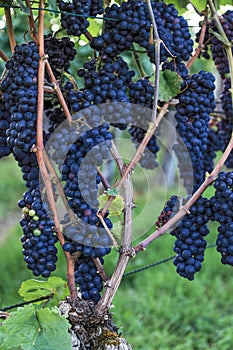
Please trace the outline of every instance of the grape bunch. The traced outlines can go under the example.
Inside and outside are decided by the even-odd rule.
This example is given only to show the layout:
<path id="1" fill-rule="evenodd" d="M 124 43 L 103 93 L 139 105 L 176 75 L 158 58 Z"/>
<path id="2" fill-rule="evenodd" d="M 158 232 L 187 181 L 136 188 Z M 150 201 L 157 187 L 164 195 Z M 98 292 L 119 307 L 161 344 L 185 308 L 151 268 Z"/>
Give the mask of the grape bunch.
<path id="1" fill-rule="evenodd" d="M 222 258 L 221 261 L 223 264 L 227 264 L 233 266 L 233 214 L 232 210 L 233 196 L 233 172 L 220 172 L 214 184 L 215 190 L 215 194 L 210 200 L 213 212 L 213 220 L 217 221 L 220 225 L 218 228 L 218 232 L 219 232 L 216 243 L 217 247 L 217 251 L 221 253 Z"/>
<path id="2" fill-rule="evenodd" d="M 70 66 L 70 61 L 72 61 L 77 53 L 75 47 L 74 49 L 74 45 L 73 41 L 71 41 L 69 37 L 63 37 L 60 39 L 58 39 L 54 37 L 50 34 L 46 35 L 45 34 L 44 42 L 44 46 L 45 52 L 48 56 L 48 60 L 52 68 L 54 74 L 57 79 L 61 77 L 62 70 L 63 71 L 68 72 L 68 70 Z"/>
<path id="3" fill-rule="evenodd" d="M 176 270 L 182 277 L 186 278 L 190 281 L 194 279 L 194 274 L 200 270 L 204 259 L 204 255 L 205 249 L 207 244 L 204 237 L 208 235 L 209 231 L 207 225 L 206 225 L 209 220 L 209 211 L 206 212 L 206 202 L 208 202 L 208 199 L 200 197 L 190 209 L 190 213 L 184 216 L 175 229 L 170 234 L 176 237 L 174 248 L 174 250 L 177 254 L 174 260 L 174 265 L 176 266 Z"/>
<path id="4" fill-rule="evenodd" d="M 95 16 L 98 14 L 102 14 L 104 11 L 103 5 L 103 1 L 99 0 L 73 0 L 69 2 L 58 0 L 58 5 L 61 12 L 61 25 L 66 31 L 68 35 L 80 36 L 86 33 L 90 23 L 87 18 L 91 16 Z"/>
<path id="5" fill-rule="evenodd" d="M 201 71 L 189 77 L 183 87 L 186 88 L 179 96 L 179 102 L 176 106 L 177 111 L 175 117 L 177 124 L 176 129 L 181 137 L 183 142 L 178 143 L 174 145 L 174 149 L 178 158 L 181 175 L 184 179 L 184 186 L 187 188 L 191 188 L 192 184 L 192 170 L 193 172 L 193 192 L 197 189 L 204 180 L 206 171 L 211 170 L 204 168 L 204 160 L 208 142 L 208 137 L 210 114 L 215 108 L 214 90 L 215 86 L 214 82 L 215 78 L 211 73 Z M 187 157 L 189 153 L 193 169 L 187 168 Z M 187 148 L 188 152 L 184 149 Z"/>
<path id="6" fill-rule="evenodd" d="M 114 57 L 124 51 L 130 49 L 134 42 L 145 48 L 152 62 L 154 62 L 154 45 L 150 43 L 150 29 L 151 21 L 146 2 L 131 0 L 127 2 L 123 2 L 121 6 L 115 4 L 105 9 L 105 29 L 103 35 L 93 38 L 91 43 L 91 47 L 100 52 L 102 56 L 106 55 L 112 57 Z M 153 2 L 152 4 L 159 35 L 162 41 L 166 44 L 166 48 L 162 43 L 161 48 L 161 54 L 160 58 L 161 62 L 166 61 L 168 57 L 174 57 L 176 62 L 179 63 L 183 60 L 185 61 L 189 59 L 193 48 L 193 44 L 186 20 L 182 16 L 178 16 L 178 13 L 173 4 L 167 5 L 164 3 Z M 113 20 L 106 20 L 110 18 Z M 131 20 L 127 21 L 129 17 Z"/>
<path id="7" fill-rule="evenodd" d="M 9 118 L 9 114 L 5 107 L 5 103 L 2 101 L 2 97 L 0 95 L 0 158 L 7 156 L 12 152 L 12 148 L 7 142 L 7 137 L 6 133 L 9 128 L 10 122 Z"/>
<path id="8" fill-rule="evenodd" d="M 205 35 L 204 41 L 205 45 L 203 50 L 201 54 L 204 58 L 210 58 L 209 52 L 208 50 L 210 46 L 210 51 L 215 64 L 219 72 L 221 77 L 224 79 L 229 72 L 229 68 L 228 59 L 225 51 L 224 44 L 218 37 L 213 34 L 213 32 L 219 32 L 215 25 L 214 21 L 209 21 Z M 220 21 L 224 31 L 229 41 L 232 42 L 233 38 L 233 10 L 229 10 L 220 17 Z M 196 37 L 196 42 L 198 42 L 200 37 L 200 31 Z"/>
<path id="9" fill-rule="evenodd" d="M 57 241 L 53 222 L 49 216 L 48 208 L 45 208 L 41 198 L 39 180 L 39 170 L 37 160 L 33 148 L 36 143 L 37 93 L 38 95 L 37 83 L 37 79 L 39 59 L 38 49 L 34 41 L 27 44 L 17 45 L 13 55 L 10 60 L 6 63 L 7 73 L 1 83 L 2 97 L 6 109 L 9 114 L 10 125 L 6 131 L 7 142 L 11 149 L 16 160 L 22 171 L 25 182 L 28 189 L 23 198 L 19 203 L 19 207 L 23 209 L 23 216 L 20 222 L 23 229 L 23 235 L 21 239 L 23 246 L 23 254 L 28 268 L 37 276 L 41 275 L 47 277 L 56 269 L 57 249 L 54 245 Z"/>
<path id="10" fill-rule="evenodd" d="M 169 220 L 172 216 L 176 212 L 178 203 L 178 199 L 176 195 L 172 195 L 165 204 L 165 205 L 158 218 L 155 224 L 156 226 L 156 228 L 160 228 L 169 221 Z"/>

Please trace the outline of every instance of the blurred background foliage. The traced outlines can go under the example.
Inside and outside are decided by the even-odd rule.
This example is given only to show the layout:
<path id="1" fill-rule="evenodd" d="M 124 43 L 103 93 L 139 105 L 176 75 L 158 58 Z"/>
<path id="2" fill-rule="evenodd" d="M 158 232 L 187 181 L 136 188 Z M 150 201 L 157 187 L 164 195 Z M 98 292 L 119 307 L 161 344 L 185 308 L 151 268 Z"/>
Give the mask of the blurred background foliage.
<path id="1" fill-rule="evenodd" d="M 124 336 L 130 341 L 135 350 L 143 349 L 152 350 L 182 350 L 186 349 L 203 350 L 231 350 L 233 346 L 233 339 L 232 335 L 233 321 L 232 317 L 233 305 L 232 293 L 233 289 L 232 267 L 220 265 L 220 256 L 214 248 L 207 249 L 205 262 L 202 270 L 191 283 L 178 276 L 171 261 L 158 266 L 124 278 L 114 301 L 115 307 L 112 311 L 116 322 Z M 34 277 L 26 268 L 21 251 L 21 229 L 18 223 L 20 217 L 20 213 L 17 207 L 17 201 L 21 198 L 25 188 L 20 172 L 13 158 L 0 159 L 0 265 L 1 269 L 0 288 L 0 308 L 21 301 L 17 291 L 22 281 Z M 141 253 L 129 263 L 127 271 L 146 265 L 173 255 L 173 248 L 174 238 L 167 234 L 154 242 L 145 252 Z M 93 53 L 85 37 L 73 38 L 78 54 L 69 72 L 76 78 L 77 69 L 82 66 L 85 61 L 92 57 Z M 17 43 L 22 43 L 30 39 L 28 28 L 27 15 L 19 9 L 12 9 L 13 24 Z M 188 1 L 176 0 L 175 3 L 189 22 L 193 37 L 198 30 L 201 17 L 197 15 L 190 4 L 186 7 Z M 153 199 L 150 213 L 145 213 L 137 224 L 137 230 L 143 232 L 148 219 L 154 212 L 161 212 L 158 203 L 164 195 L 164 188 L 160 187 L 160 194 L 150 187 L 150 195 Z M 64 31 L 60 31 L 59 17 L 46 11 L 45 22 L 46 33 L 53 33 L 58 37 L 65 36 Z M 4 13 L 4 9 L 0 7 L 0 48 L 10 57 L 10 49 Z M 141 211 L 148 197 L 141 189 L 143 185 L 140 175 L 135 186 L 138 210 Z M 211 62 L 200 59 L 195 62 L 191 72 L 195 72 L 204 69 L 218 75 Z M 66 272 L 66 264 L 61 250 L 59 254 L 58 269 L 52 274 L 65 278 Z M 114 251 L 106 259 L 106 267 L 108 274 L 112 272 L 118 254 Z M 102 29 L 102 20 L 91 19 L 90 32 L 96 35 Z M 152 74 L 153 69 L 146 56 L 142 54 L 141 59 L 147 75 Z M 123 54 L 132 69 L 136 69 L 135 62 L 131 51 Z M 215 242 L 217 234 L 216 226 L 212 224 L 209 243 Z M 172 186 L 166 194 L 167 198 L 174 193 Z M 222 5 L 232 5 L 232 1 L 221 1 Z M 0 59 L 0 73 L 4 71 L 4 64 Z M 226 6 L 220 8 L 221 13 L 225 12 Z M 212 190 L 208 188 L 208 195 L 212 195 Z M 34 7 L 38 6 L 38 2 L 33 2 Z M 38 12 L 34 11 L 35 20 Z"/>

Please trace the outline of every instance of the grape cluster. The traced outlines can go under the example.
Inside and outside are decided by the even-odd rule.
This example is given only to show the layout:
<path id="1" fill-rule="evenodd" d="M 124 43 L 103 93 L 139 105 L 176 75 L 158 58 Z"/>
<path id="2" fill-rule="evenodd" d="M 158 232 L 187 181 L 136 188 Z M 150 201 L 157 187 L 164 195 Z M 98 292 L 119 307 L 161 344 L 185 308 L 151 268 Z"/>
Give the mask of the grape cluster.
<path id="1" fill-rule="evenodd" d="M 160 228 L 169 221 L 169 220 L 176 210 L 176 208 L 178 204 L 178 200 L 176 195 L 172 195 L 174 196 L 171 196 L 165 204 L 165 205 L 158 218 L 155 224 L 156 226 L 156 228 Z"/>
<path id="2" fill-rule="evenodd" d="M 214 21 L 209 21 L 205 35 L 204 41 L 205 45 L 203 50 L 201 54 L 204 58 L 210 58 L 209 52 L 208 50 L 210 46 L 211 54 L 215 64 L 222 78 L 224 79 L 229 72 L 229 68 L 228 59 L 224 47 L 224 43 L 217 38 L 212 32 L 219 32 L 215 25 Z M 230 43 L 233 39 L 233 10 L 229 10 L 219 18 L 222 25 L 224 31 Z M 196 42 L 198 42 L 200 37 L 200 33 L 201 32 L 197 33 Z"/>
<path id="3" fill-rule="evenodd" d="M 158 166 L 156 159 L 157 152 L 159 151 L 159 147 L 156 140 L 156 137 L 153 135 L 148 143 L 143 155 L 140 161 L 141 166 L 144 168 L 148 169 L 152 169 Z M 131 136 L 132 142 L 136 143 L 136 148 L 140 144 L 144 137 L 147 131 L 139 127 L 134 126 L 130 126 L 129 131 L 129 132 Z"/>
<path id="4" fill-rule="evenodd" d="M 72 0 L 72 2 L 68 2 L 60 0 L 58 0 L 58 5 L 61 12 L 61 24 L 64 29 L 66 29 L 67 34 L 70 35 L 80 36 L 83 34 L 85 34 L 89 25 L 88 16 L 95 16 L 104 12 L 103 5 L 103 1 L 97 0 Z"/>
<path id="5" fill-rule="evenodd" d="M 54 74 L 57 79 L 61 77 L 61 73 L 63 70 L 67 72 L 70 66 L 70 61 L 72 61 L 76 55 L 76 51 L 74 47 L 74 43 L 71 41 L 69 37 L 63 37 L 60 39 L 58 39 L 54 37 L 50 34 L 46 35 L 45 34 L 44 42 L 44 46 L 45 52 L 48 56 L 48 60 L 51 65 Z"/>
<path id="6" fill-rule="evenodd" d="M 233 203 L 233 172 L 220 172 L 214 184 L 215 190 L 215 194 L 210 200 L 211 205 L 213 209 L 213 219 L 219 223 L 218 232 L 219 232 L 216 243 L 217 247 L 217 251 L 221 253 L 222 258 L 221 260 L 223 264 L 228 264 L 233 266 Z"/>
<path id="7" fill-rule="evenodd" d="M 48 215 L 48 208 L 46 208 L 42 202 L 41 197 L 40 190 L 36 188 L 37 189 L 30 190 L 24 193 L 23 199 L 19 201 L 18 205 L 22 210 L 23 215 L 20 223 L 23 229 L 23 235 L 21 239 L 23 250 L 24 259 L 27 264 L 28 269 L 32 270 L 33 274 L 36 276 L 49 277 L 50 273 L 56 269 L 57 251 L 55 244 L 58 240 L 55 231 L 53 222 Z"/>
<path id="8" fill-rule="evenodd" d="M 38 49 L 34 41 L 27 44 L 17 45 L 13 55 L 10 60 L 6 63 L 7 73 L 1 84 L 2 96 L 6 108 L 9 114 L 10 122 L 9 127 L 6 131 L 8 145 L 12 148 L 13 154 L 18 163 L 21 168 L 28 191 L 24 194 L 24 198 L 19 202 L 19 206 L 23 209 L 23 217 L 20 223 L 23 229 L 22 244 L 23 242 L 23 253 L 28 267 L 36 276 L 41 275 L 45 277 L 49 276 L 51 271 L 55 270 L 56 255 L 57 251 L 55 244 L 58 241 L 54 231 L 54 223 L 50 219 L 45 207 L 42 203 L 39 187 L 39 172 L 37 160 L 35 154 L 32 150 L 36 142 L 36 126 L 37 104 L 37 79 L 39 59 Z"/>
<path id="9" fill-rule="evenodd" d="M 9 118 L 9 114 L 5 107 L 5 103 L 3 102 L 1 96 L 0 98 L 0 158 L 7 156 L 12 152 L 12 148 L 7 142 L 7 137 L 6 132 L 9 128 L 10 122 Z"/>
<path id="10" fill-rule="evenodd" d="M 176 266 L 176 270 L 181 276 L 190 280 L 194 280 L 194 274 L 201 269 L 204 258 L 204 254 L 206 246 L 206 242 L 204 238 L 209 232 L 208 228 L 206 224 L 209 220 L 209 214 L 206 210 L 206 202 L 208 202 L 208 199 L 200 197 L 190 209 L 190 214 L 185 215 L 179 223 L 178 226 L 170 233 L 177 238 L 175 242 L 174 250 L 177 254 L 174 260 L 174 265 Z"/>
<path id="11" fill-rule="evenodd" d="M 184 186 L 190 189 L 192 177 L 191 169 L 187 167 L 187 152 L 184 147 L 186 147 L 189 153 L 191 159 L 193 170 L 193 190 L 196 190 L 204 180 L 205 174 L 209 169 L 205 169 L 203 165 L 203 161 L 205 157 L 205 153 L 207 148 L 210 114 L 215 109 L 214 92 L 215 87 L 214 82 L 215 78 L 212 74 L 200 70 L 200 72 L 191 76 L 187 80 L 187 84 L 186 88 L 179 96 L 179 102 L 176 106 L 177 113 L 176 113 L 175 117 L 177 124 L 176 128 L 184 143 L 179 143 L 174 146 L 179 162 L 179 167 L 181 171 L 181 175 L 184 179 Z"/>
<path id="12" fill-rule="evenodd" d="M 145 48 L 152 62 L 154 62 L 154 45 L 150 43 L 150 28 L 151 22 L 147 4 L 142 1 L 131 0 L 127 2 L 123 2 L 121 6 L 115 4 L 105 9 L 105 17 L 106 17 L 104 33 L 100 36 L 93 38 L 91 46 L 102 54 L 113 57 L 124 51 L 130 49 L 134 42 Z M 193 48 L 193 42 L 191 38 L 186 20 L 182 16 L 178 16 L 178 13 L 173 4 L 167 5 L 162 2 L 153 2 L 152 4 L 159 35 L 163 42 L 166 43 L 166 48 L 162 43 L 161 48 L 161 55 L 160 59 L 162 63 L 169 57 L 174 56 L 177 63 L 189 59 Z M 106 20 L 110 18 L 113 20 Z"/>
<path id="13" fill-rule="evenodd" d="M 78 70 L 78 75 L 84 78 L 85 95 L 89 101 L 93 101 L 97 105 L 102 103 L 109 102 L 128 102 L 128 97 L 126 93 L 127 86 L 131 83 L 131 80 L 135 73 L 129 70 L 127 63 L 120 57 L 117 57 L 115 60 L 109 59 L 104 63 L 102 65 L 98 66 L 96 59 L 92 59 L 84 64 L 84 68 Z"/>

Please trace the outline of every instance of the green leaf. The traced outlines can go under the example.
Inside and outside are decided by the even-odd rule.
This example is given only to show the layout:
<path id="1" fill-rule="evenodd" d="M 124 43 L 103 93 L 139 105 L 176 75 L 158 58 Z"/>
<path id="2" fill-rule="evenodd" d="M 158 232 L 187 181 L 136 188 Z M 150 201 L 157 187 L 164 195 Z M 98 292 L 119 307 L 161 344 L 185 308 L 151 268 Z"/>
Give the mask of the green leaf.
<path id="1" fill-rule="evenodd" d="M 55 11 L 54 13 L 57 18 L 58 15 L 57 11 L 58 11 L 57 5 L 57 1 L 52 0 L 48 0 L 48 9 L 50 10 Z"/>
<path id="2" fill-rule="evenodd" d="M 116 195 L 108 209 L 109 211 L 109 217 L 119 215 L 121 214 L 123 209 L 124 209 L 124 202 L 123 198 L 119 195 Z M 107 203 L 109 199 L 109 198 L 108 194 L 102 194 L 99 198 L 99 209 L 104 208 Z"/>
<path id="3" fill-rule="evenodd" d="M 205 9 L 207 4 L 207 0 L 191 0 L 190 2 L 197 11 L 197 12 L 201 14 Z"/>
<path id="4" fill-rule="evenodd" d="M 23 298 L 25 301 L 29 301 L 45 296 L 49 296 L 53 295 L 53 297 L 50 302 L 51 305 L 57 305 L 59 301 L 63 300 L 65 297 L 69 295 L 67 284 L 62 278 L 58 277 L 51 277 L 46 281 L 40 281 L 33 279 L 28 280 L 22 283 L 20 289 L 19 288 L 19 293 Z M 45 301 L 43 301 L 38 302 L 41 303 Z"/>
<path id="5" fill-rule="evenodd" d="M 170 4 L 172 2 L 175 6 L 179 13 L 180 14 L 185 13 L 183 12 L 187 11 L 187 8 L 186 7 L 189 1 L 187 0 L 177 0 L 169 1 L 171 0 L 166 0 L 165 2 L 166 4 Z"/>
<path id="6" fill-rule="evenodd" d="M 71 350 L 71 342 L 68 330 L 70 326 L 69 322 L 64 317 L 59 314 L 57 310 L 52 310 L 48 308 L 38 310 L 37 311 L 33 305 L 28 305 L 23 308 L 18 308 L 17 311 L 12 313 L 7 319 L 2 326 L 3 330 L 7 335 L 1 347 L 1 350 L 20 348 L 24 350 Z"/>
<path id="7" fill-rule="evenodd" d="M 182 78 L 176 73 L 169 70 L 164 70 L 166 71 L 160 71 L 160 79 L 159 96 L 159 100 L 162 101 L 166 102 L 175 97 L 181 90 Z"/>
<path id="8" fill-rule="evenodd" d="M 226 45 L 229 45 L 229 42 L 226 40 L 224 39 L 222 35 L 214 31 L 210 28 L 209 27 L 209 32 L 213 34 L 219 41 Z"/>
<path id="9" fill-rule="evenodd" d="M 113 189 L 107 189 L 107 191 L 106 191 L 109 196 L 117 196 L 118 194 L 118 192 L 116 188 L 111 188 Z"/>
<path id="10" fill-rule="evenodd" d="M 102 27 L 102 20 L 100 19 L 88 18 L 88 20 L 90 24 L 88 28 L 88 30 L 91 34 L 93 36 L 98 36 Z M 80 38 L 82 41 L 89 42 L 85 35 L 81 35 Z"/>
<path id="11" fill-rule="evenodd" d="M 28 15 L 30 14 L 30 11 L 28 7 L 26 6 L 25 5 L 23 1 L 21 0 L 17 0 L 17 2 L 20 7 L 22 11 Z"/>

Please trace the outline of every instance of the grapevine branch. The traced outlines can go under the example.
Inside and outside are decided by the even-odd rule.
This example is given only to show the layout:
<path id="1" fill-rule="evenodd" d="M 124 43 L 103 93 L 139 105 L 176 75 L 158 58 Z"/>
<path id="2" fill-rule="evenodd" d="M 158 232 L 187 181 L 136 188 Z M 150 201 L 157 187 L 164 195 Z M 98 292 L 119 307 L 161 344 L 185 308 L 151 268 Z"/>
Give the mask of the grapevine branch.
<path id="1" fill-rule="evenodd" d="M 191 207 L 202 194 L 206 189 L 216 178 L 219 172 L 223 166 L 231 151 L 233 147 L 233 134 L 229 143 L 222 156 L 211 173 L 211 174 L 207 175 L 205 180 L 202 184 L 189 200 L 188 200 L 186 204 L 180 208 L 178 212 L 165 224 L 140 243 L 136 246 L 134 248 L 136 254 L 141 251 L 146 249 L 147 246 L 151 243 L 157 238 L 165 233 L 185 215 L 188 213 Z"/>
<path id="2" fill-rule="evenodd" d="M 195 52 L 195 53 L 187 63 L 186 66 L 187 69 L 191 69 L 190 68 L 193 64 L 200 54 L 203 47 L 205 36 L 206 31 L 207 27 L 208 19 L 208 11 L 206 10 L 204 15 L 204 19 L 203 21 L 201 30 L 199 39 L 198 46 Z"/>
<path id="3" fill-rule="evenodd" d="M 45 185 L 47 197 L 51 208 L 56 229 L 58 238 L 61 245 L 63 245 L 65 242 L 64 238 L 60 229 L 60 223 L 55 203 L 54 195 L 51 183 L 49 174 L 45 165 L 43 152 L 44 148 L 43 139 L 43 121 L 44 99 L 44 77 L 45 71 L 44 48 L 44 11 L 40 11 L 39 14 L 38 37 L 39 51 L 40 58 L 38 72 L 38 98 L 37 121 L 37 134 L 36 143 L 37 141 L 36 151 L 37 159 L 41 174 Z M 68 285 L 72 300 L 76 299 L 77 295 L 77 290 L 75 285 L 74 274 L 74 266 L 75 262 L 73 258 L 70 253 L 64 251 L 67 261 L 67 277 Z M 44 9 L 44 0 L 40 0 L 40 7 Z"/>
<path id="4" fill-rule="evenodd" d="M 11 11 L 10 13 L 11 9 L 9 8 L 4 8 L 4 11 L 6 19 L 8 35 L 10 44 L 11 51 L 13 54 L 16 43 L 14 33 L 12 22 Z"/>
<path id="5" fill-rule="evenodd" d="M 154 93 L 153 112 L 151 122 L 153 123 L 156 121 L 157 113 L 158 96 L 159 92 L 160 69 L 160 48 L 161 40 L 159 36 L 156 23 L 155 18 L 150 0 L 147 0 L 147 3 L 150 16 L 153 28 L 154 36 L 155 54 L 155 84 Z"/>
<path id="6" fill-rule="evenodd" d="M 4 62 L 8 61 L 8 58 L 6 54 L 0 49 L 0 56 Z"/>
<path id="7" fill-rule="evenodd" d="M 69 110 L 63 95 L 60 89 L 59 83 L 57 81 L 54 75 L 51 67 L 46 56 L 44 54 L 44 59 L 47 73 L 48 73 L 51 82 L 54 90 L 57 95 L 59 101 L 61 106 L 63 109 L 64 113 L 67 118 L 70 125 L 72 124 L 72 117 Z M 27 0 L 26 4 L 30 11 L 30 13 L 28 17 L 29 19 L 30 28 L 30 32 L 31 36 L 33 39 L 37 44 L 38 46 L 38 37 L 32 11 L 30 0 Z M 42 11 L 44 15 L 44 8 L 39 8 L 39 15 Z"/>
<path id="8" fill-rule="evenodd" d="M 30 0 L 26 0 L 26 5 L 29 9 L 29 14 L 28 16 L 30 28 L 30 35 L 34 41 L 38 44 L 38 39 L 37 32 L 34 19 L 33 16 L 32 10 L 31 7 Z"/>

